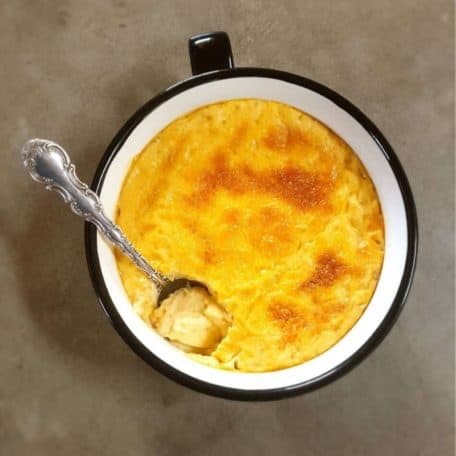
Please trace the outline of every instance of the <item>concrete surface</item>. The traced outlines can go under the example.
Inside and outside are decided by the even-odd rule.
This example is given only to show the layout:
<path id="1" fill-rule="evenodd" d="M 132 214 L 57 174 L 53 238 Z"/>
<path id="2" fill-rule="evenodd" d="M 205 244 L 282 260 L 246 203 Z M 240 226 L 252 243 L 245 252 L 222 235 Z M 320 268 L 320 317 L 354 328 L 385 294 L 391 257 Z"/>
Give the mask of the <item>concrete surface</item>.
<path id="1" fill-rule="evenodd" d="M 0 135 L 2 139 L 0 272 L 1 276 L 0 335 L 0 454 L 7 456 L 32 455 L 214 455 L 452 455 L 454 440 L 454 215 L 454 104 L 454 14 L 452 1 L 381 0 L 331 1 L 164 1 L 17 0 L 0 2 Z M 237 64 L 279 68 L 317 79 L 346 95 L 379 125 L 396 149 L 412 182 L 419 213 L 421 241 L 419 263 L 413 290 L 399 322 L 378 350 L 346 377 L 314 393 L 281 402 L 250 404 L 232 402 L 196 394 L 162 377 L 135 356 L 112 329 L 97 305 L 88 277 L 83 250 L 82 225 L 55 196 L 29 181 L 19 163 L 19 146 L 31 136 L 55 138 L 70 150 L 83 179 L 90 180 L 99 158 L 113 135 L 130 114 L 156 92 L 189 75 L 186 37 L 212 28 L 229 31 Z"/>

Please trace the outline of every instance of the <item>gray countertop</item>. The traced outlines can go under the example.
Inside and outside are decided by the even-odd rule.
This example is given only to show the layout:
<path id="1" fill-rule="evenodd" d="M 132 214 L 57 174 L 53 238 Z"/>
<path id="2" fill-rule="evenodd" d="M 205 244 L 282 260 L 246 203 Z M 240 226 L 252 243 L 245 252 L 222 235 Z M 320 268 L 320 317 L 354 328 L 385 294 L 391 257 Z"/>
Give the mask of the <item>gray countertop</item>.
<path id="1" fill-rule="evenodd" d="M 102 454 L 117 455 L 279 455 L 453 455 L 454 428 L 454 179 L 454 9 L 452 1 L 380 0 L 374 1 L 217 1 L 46 1 L 0 2 L 0 92 L 2 137 L 0 271 L 2 295 L 0 310 L 0 453 L 5 456 Z M 155 372 L 130 350 L 111 327 L 98 306 L 88 276 L 84 255 L 82 225 L 56 197 L 28 180 L 19 162 L 19 147 L 29 136 L 49 137 L 63 144 L 71 153 L 82 178 L 90 182 L 100 156 L 119 127 L 142 104 L 159 91 L 190 74 L 186 40 L 190 35 L 214 29 L 226 30 L 231 37 L 235 61 L 239 66 L 262 66 L 294 72 L 322 82 L 346 96 L 371 117 L 394 146 L 406 170 L 416 198 L 420 228 L 419 260 L 413 288 L 399 321 L 383 343 L 365 362 L 341 379 L 318 391 L 288 400 L 266 403 L 240 403 L 204 396 L 176 384 Z"/>

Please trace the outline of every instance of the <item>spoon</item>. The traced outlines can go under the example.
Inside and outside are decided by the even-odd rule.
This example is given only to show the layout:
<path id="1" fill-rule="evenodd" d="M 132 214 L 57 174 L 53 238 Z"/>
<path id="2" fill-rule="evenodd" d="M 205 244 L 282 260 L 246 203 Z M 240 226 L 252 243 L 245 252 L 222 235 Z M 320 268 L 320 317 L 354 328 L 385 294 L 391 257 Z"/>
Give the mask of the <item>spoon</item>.
<path id="1" fill-rule="evenodd" d="M 153 268 L 142 255 L 138 252 L 118 226 L 105 215 L 101 202 L 97 194 L 84 183 L 80 181 L 75 172 L 75 166 L 71 162 L 68 154 L 61 146 L 49 140 L 41 139 L 29 139 L 22 148 L 21 153 L 24 166 L 34 180 L 44 185 L 47 190 L 53 190 L 60 194 L 75 214 L 94 224 L 107 241 L 115 246 L 135 264 L 138 268 L 142 270 L 153 283 L 158 291 L 157 307 L 170 295 L 181 288 L 200 287 L 208 291 L 208 287 L 197 281 L 183 277 L 171 278 L 165 276 Z"/>

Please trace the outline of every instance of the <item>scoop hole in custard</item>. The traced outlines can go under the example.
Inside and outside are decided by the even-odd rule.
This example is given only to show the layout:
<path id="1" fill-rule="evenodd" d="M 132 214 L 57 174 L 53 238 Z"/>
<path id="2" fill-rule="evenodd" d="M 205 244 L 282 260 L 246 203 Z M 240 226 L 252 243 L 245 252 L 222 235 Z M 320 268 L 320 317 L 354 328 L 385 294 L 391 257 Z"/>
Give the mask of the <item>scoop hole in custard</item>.
<path id="1" fill-rule="evenodd" d="M 151 321 L 158 333 L 180 349 L 188 353 L 193 353 L 209 355 L 214 351 L 226 335 L 232 324 L 232 316 L 205 290 L 198 287 L 183 288 L 173 293 L 163 301 L 161 305 L 152 312 Z"/>

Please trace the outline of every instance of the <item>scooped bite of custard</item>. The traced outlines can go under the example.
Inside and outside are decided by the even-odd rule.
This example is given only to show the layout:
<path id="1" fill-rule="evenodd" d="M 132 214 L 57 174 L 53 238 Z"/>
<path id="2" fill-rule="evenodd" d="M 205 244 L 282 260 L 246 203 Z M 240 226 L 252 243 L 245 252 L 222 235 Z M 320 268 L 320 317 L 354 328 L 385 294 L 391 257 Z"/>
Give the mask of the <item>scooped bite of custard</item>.
<path id="1" fill-rule="evenodd" d="M 352 149 L 333 132 L 314 118 L 290 106 L 276 102 L 254 99 L 242 99 L 208 105 L 177 119 L 155 136 L 133 161 L 123 184 L 118 205 L 117 222 L 148 261 L 166 275 L 193 278 L 206 284 L 213 296 L 198 288 L 179 290 L 156 308 L 156 292 L 151 282 L 123 255 L 116 254 L 120 276 L 133 307 L 146 323 L 195 360 L 219 368 L 249 372 L 271 371 L 300 364 L 326 351 L 344 336 L 362 315 L 374 292 L 381 269 L 384 252 L 383 218 L 375 189 L 366 171 Z"/>

